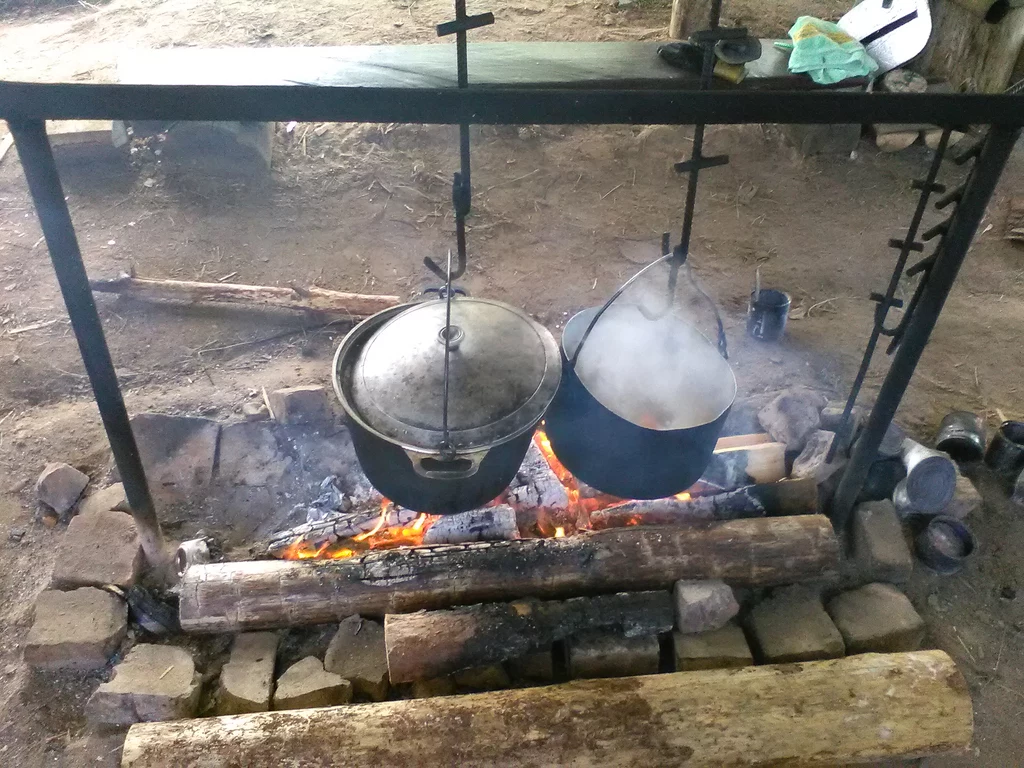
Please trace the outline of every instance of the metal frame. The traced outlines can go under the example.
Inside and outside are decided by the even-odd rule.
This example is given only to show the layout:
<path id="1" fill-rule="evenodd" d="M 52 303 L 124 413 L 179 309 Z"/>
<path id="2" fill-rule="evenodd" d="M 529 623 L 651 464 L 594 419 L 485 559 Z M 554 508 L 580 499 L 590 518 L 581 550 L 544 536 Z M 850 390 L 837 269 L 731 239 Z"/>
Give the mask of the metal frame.
<path id="1" fill-rule="evenodd" d="M 186 86 L 0 83 L 0 117 L 9 122 L 83 359 L 147 557 L 154 565 L 166 562 L 164 543 L 117 379 L 89 286 L 75 233 L 45 129 L 45 119 L 391 122 L 453 124 L 562 124 L 927 123 L 949 128 L 961 126 L 966 115 L 972 124 L 992 126 L 930 272 L 917 307 L 909 321 L 868 422 L 839 485 L 833 509 L 834 524 L 844 526 L 883 437 L 904 394 L 1024 120 L 1024 97 L 1009 95 L 906 94 L 791 91 L 594 88 L 394 88 L 307 86 Z"/>

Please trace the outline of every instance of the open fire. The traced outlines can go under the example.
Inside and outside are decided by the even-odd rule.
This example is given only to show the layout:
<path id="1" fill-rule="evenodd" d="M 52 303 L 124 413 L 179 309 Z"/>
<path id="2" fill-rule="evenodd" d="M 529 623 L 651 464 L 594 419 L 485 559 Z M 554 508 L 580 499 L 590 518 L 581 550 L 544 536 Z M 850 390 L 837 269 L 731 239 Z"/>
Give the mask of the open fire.
<path id="1" fill-rule="evenodd" d="M 538 428 L 532 441 L 554 478 L 561 485 L 568 500 L 564 509 L 525 509 L 510 498 L 508 490 L 485 507 L 509 504 L 524 515 L 519 527 L 523 537 L 538 538 L 560 538 L 580 530 L 590 530 L 590 515 L 595 512 L 624 505 L 631 502 L 598 491 L 578 481 L 558 460 L 544 431 Z M 422 545 L 427 532 L 442 517 L 399 508 L 387 499 L 381 499 L 379 516 L 370 528 L 354 535 L 317 544 L 304 540 L 297 540 L 275 556 L 284 559 L 299 560 L 310 559 L 345 559 L 367 551 Z M 676 500 L 686 501 L 692 498 L 690 491 L 675 495 Z M 625 518 L 625 525 L 639 524 L 639 515 Z"/>

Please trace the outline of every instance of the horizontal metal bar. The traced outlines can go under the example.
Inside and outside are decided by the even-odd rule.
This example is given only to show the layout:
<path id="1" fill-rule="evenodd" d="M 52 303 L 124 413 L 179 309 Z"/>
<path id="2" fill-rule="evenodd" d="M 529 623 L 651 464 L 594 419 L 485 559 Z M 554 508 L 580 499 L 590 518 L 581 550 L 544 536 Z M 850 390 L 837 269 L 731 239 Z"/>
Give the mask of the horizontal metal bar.
<path id="1" fill-rule="evenodd" d="M 492 12 L 485 13 L 467 17 L 464 19 L 458 19 L 437 25 L 436 30 L 438 36 L 446 36 L 460 32 L 463 32 L 493 24 L 495 20 Z"/>
<path id="2" fill-rule="evenodd" d="M 901 94 L 824 91 L 685 90 L 602 88 L 506 88 L 471 86 L 465 89 L 445 88 L 294 86 L 237 86 L 21 83 L 0 81 L 0 118 L 11 120 L 42 119 L 208 120 L 379 122 L 454 124 L 729 124 L 762 123 L 815 124 L 844 123 L 922 123 L 948 125 L 962 122 L 964 114 L 970 114 L 972 123 L 1018 127 L 1024 124 L 1024 96 L 976 94 Z"/>

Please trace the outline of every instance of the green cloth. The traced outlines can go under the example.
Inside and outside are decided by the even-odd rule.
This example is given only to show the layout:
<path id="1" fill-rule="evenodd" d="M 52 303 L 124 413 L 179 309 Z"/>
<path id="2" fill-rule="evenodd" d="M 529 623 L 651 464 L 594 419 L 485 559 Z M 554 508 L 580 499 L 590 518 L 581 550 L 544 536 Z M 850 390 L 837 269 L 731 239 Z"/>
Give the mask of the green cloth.
<path id="1" fill-rule="evenodd" d="M 794 73 L 807 73 L 817 84 L 833 84 L 849 78 L 870 76 L 878 70 L 878 64 L 867 52 L 863 45 L 834 24 L 810 16 L 801 16 L 795 23 L 788 33 L 793 43 L 776 43 L 776 47 L 792 49 L 788 69 Z"/>

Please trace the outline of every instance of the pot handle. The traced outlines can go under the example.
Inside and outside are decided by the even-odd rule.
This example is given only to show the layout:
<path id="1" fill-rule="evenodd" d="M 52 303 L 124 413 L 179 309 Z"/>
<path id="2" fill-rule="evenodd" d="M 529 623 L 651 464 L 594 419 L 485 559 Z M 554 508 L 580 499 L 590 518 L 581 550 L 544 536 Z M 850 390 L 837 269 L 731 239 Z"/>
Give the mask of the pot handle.
<path id="1" fill-rule="evenodd" d="M 461 480 L 469 478 L 476 474 L 482 461 L 490 450 L 486 450 L 469 453 L 460 453 L 449 459 L 441 458 L 437 453 L 426 453 L 405 449 L 406 453 L 410 460 L 414 471 L 420 476 L 434 480 Z"/>

